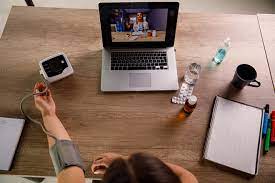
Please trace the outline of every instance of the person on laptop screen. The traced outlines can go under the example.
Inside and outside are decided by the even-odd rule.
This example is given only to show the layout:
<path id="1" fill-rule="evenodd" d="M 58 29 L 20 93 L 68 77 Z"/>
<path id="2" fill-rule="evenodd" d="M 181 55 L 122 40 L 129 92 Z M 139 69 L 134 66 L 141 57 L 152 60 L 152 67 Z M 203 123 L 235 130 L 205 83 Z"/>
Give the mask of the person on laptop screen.
<path id="1" fill-rule="evenodd" d="M 167 24 L 167 19 L 168 9 L 113 9 L 111 15 L 110 21 L 112 41 L 115 42 L 133 42 L 137 41 L 141 42 L 152 41 L 165 41 L 166 30 Z"/>
<path id="2" fill-rule="evenodd" d="M 113 153 L 108 153 L 100 156 L 94 161 L 91 170 L 94 174 L 95 173 L 104 168 L 103 183 L 167 183 L 193 183 L 197 182 L 196 178 L 188 171 L 181 167 L 173 164 L 164 162 L 153 156 L 143 153 L 138 153 L 132 154 L 129 158 Z M 51 94 L 51 90 L 48 90 L 47 95 L 40 96 L 38 95 L 34 96 L 35 106 L 41 112 L 45 128 L 53 135 L 59 139 L 71 141 L 72 140 L 56 114 L 56 106 Z M 57 177 L 58 183 L 80 183 L 85 182 L 84 173 L 78 166 L 71 166 L 64 169 L 58 173 Z M 34 88 L 34 91 L 38 90 L 43 91 L 46 86 L 42 83 L 37 83 Z M 49 147 L 50 149 L 55 143 L 54 139 L 47 135 Z"/>

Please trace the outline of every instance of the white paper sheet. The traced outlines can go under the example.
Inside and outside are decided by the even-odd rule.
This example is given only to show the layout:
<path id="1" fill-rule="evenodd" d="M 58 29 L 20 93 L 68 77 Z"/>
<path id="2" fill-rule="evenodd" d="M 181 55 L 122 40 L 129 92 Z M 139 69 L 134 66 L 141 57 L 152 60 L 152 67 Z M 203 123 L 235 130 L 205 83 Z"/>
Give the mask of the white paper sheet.
<path id="1" fill-rule="evenodd" d="M 262 117 L 263 113 L 262 109 L 234 102 L 217 96 L 212 116 L 210 127 L 208 134 L 204 156 L 205 159 L 242 171 L 253 175 L 257 174 L 259 153 L 258 152 L 260 148 L 261 140 Z"/>
<path id="2" fill-rule="evenodd" d="M 0 117 L 0 170 L 9 170 L 12 162 L 15 151 L 21 135 L 25 120 L 23 119 L 6 118 Z"/>

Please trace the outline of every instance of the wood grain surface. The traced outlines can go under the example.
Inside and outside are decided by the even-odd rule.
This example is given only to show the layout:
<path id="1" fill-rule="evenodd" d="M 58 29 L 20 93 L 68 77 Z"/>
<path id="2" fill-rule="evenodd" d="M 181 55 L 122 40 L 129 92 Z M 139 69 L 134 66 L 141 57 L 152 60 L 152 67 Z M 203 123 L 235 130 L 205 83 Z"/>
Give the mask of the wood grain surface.
<path id="1" fill-rule="evenodd" d="M 271 147 L 270 153 L 261 157 L 259 175 L 255 177 L 251 177 L 224 167 L 213 164 L 202 160 L 202 154 L 214 97 L 218 95 L 260 107 L 268 103 L 275 107 L 274 94 L 256 15 L 194 14 L 179 14 L 175 47 L 179 80 L 181 80 L 188 64 L 195 62 L 202 64 L 201 76 L 194 90 L 194 94 L 198 97 L 198 105 L 190 117 L 180 121 L 177 117 L 183 106 L 171 104 L 170 99 L 177 92 L 136 92 L 104 93 L 100 91 L 101 53 L 102 48 L 98 10 L 87 10 L 25 7 L 13 7 L 0 42 L 0 115 L 7 117 L 22 117 L 19 108 L 20 99 L 31 91 L 35 83 L 39 80 L 38 61 L 58 52 L 63 52 L 67 54 L 75 70 L 74 75 L 50 86 L 57 106 L 58 115 L 74 141 L 79 147 L 88 171 L 93 158 L 101 153 L 114 152 L 126 155 L 135 152 L 147 152 L 157 156 L 163 160 L 181 165 L 194 173 L 200 182 L 275 182 L 275 147 Z M 12 171 L 3 173 L 22 175 L 55 175 L 49 155 L 46 138 L 39 126 L 27 121 L 16 155 Z M 257 79 L 263 84 L 260 88 L 247 87 L 238 92 L 229 85 L 237 66 L 242 63 L 247 63 L 255 67 L 258 73 Z M 211 65 L 211 60 L 217 48 L 226 37 L 230 37 L 232 41 L 232 46 L 224 62 L 218 66 Z M 33 106 L 33 100 L 25 105 L 29 113 L 39 118 L 39 114 Z"/>
<path id="2" fill-rule="evenodd" d="M 275 15 L 273 14 L 259 14 L 257 15 L 261 31 L 263 41 L 265 49 L 268 62 L 273 84 L 275 90 Z"/>

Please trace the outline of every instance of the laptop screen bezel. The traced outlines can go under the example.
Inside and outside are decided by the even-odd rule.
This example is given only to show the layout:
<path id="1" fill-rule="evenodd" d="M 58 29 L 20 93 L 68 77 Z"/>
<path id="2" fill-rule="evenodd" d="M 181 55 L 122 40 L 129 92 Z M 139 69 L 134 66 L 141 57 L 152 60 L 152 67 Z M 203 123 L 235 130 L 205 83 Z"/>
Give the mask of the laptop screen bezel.
<path id="1" fill-rule="evenodd" d="M 179 6 L 179 2 L 133 2 L 131 3 L 99 3 L 99 8 L 101 27 L 103 46 L 105 48 L 159 48 L 172 47 L 174 44 L 176 29 L 178 13 Z M 151 9 L 168 9 L 167 22 L 165 41 L 140 42 L 112 42 L 111 31 L 110 20 L 110 16 L 113 9 L 142 9 L 140 8 Z"/>

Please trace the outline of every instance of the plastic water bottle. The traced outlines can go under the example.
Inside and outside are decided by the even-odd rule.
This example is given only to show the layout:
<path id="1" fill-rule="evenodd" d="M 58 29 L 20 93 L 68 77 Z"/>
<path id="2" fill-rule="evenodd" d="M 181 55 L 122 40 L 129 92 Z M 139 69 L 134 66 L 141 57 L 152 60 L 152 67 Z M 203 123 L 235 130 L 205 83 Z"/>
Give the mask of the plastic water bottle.
<path id="1" fill-rule="evenodd" d="M 230 43 L 230 38 L 228 38 L 224 40 L 224 42 L 223 46 L 218 49 L 216 54 L 215 55 L 213 59 L 213 62 L 217 63 L 215 64 L 220 64 L 224 59 L 229 49 L 230 45 L 231 41 Z"/>

